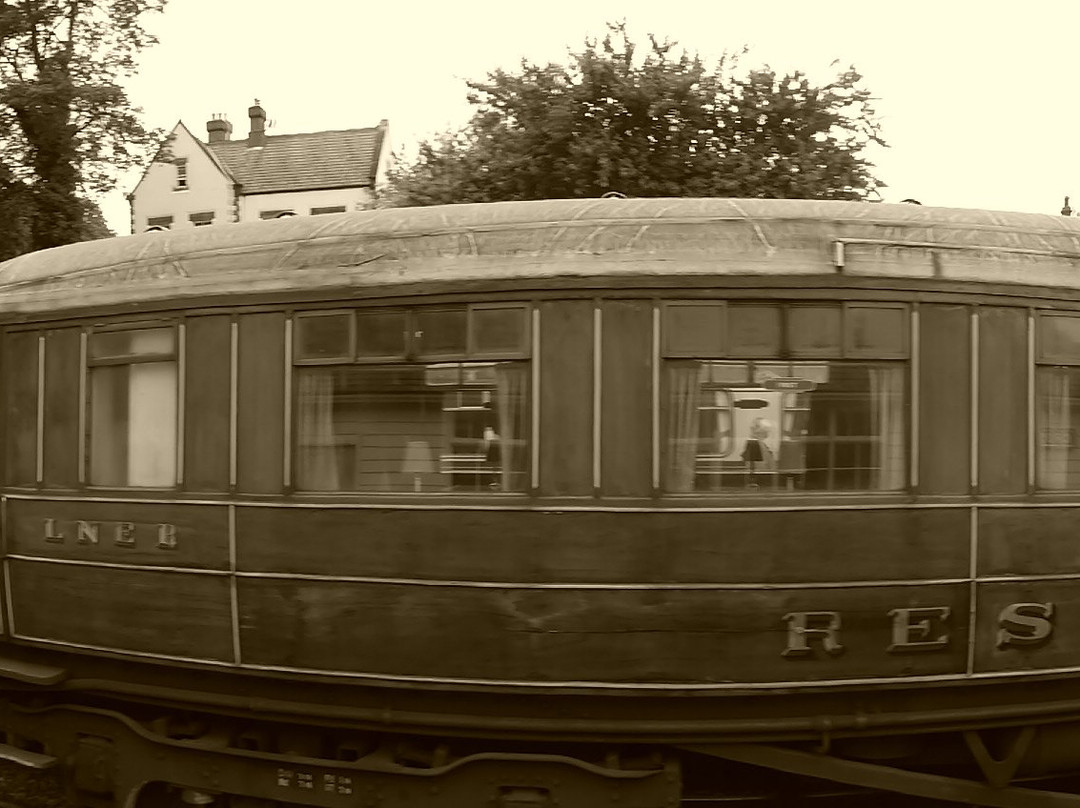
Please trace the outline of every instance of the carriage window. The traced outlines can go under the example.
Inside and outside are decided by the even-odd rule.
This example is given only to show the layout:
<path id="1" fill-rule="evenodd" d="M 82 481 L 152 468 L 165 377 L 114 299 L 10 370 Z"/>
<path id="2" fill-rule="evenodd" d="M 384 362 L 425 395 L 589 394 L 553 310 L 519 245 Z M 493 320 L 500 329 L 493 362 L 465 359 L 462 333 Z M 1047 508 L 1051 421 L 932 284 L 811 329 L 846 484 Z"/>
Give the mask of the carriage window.
<path id="1" fill-rule="evenodd" d="M 373 360 L 404 359 L 406 354 L 406 312 L 402 311 L 357 312 L 357 357 Z"/>
<path id="2" fill-rule="evenodd" d="M 729 307 L 727 342 L 729 346 L 729 354 L 733 356 L 761 356 L 772 357 L 779 356 L 781 344 L 781 325 L 780 320 L 781 310 L 776 306 L 734 305 Z"/>
<path id="3" fill-rule="evenodd" d="M 169 327 L 95 332 L 89 335 L 89 481 L 91 485 L 131 487 L 169 487 L 176 484 L 177 438 L 177 370 L 175 329 Z"/>
<path id="4" fill-rule="evenodd" d="M 467 492 L 519 492 L 527 489 L 529 461 L 529 368 L 526 350 L 527 309 L 523 306 L 501 308 L 493 315 L 490 308 L 464 307 L 357 312 L 357 361 L 315 365 L 297 356 L 297 488 L 304 491 Z M 436 359 L 441 355 L 457 355 L 453 362 Z"/>
<path id="5" fill-rule="evenodd" d="M 1080 316 L 1044 313 L 1037 319 L 1037 366 L 1035 370 L 1036 486 L 1045 490 L 1080 490 Z"/>
<path id="6" fill-rule="evenodd" d="M 351 359 L 352 333 L 352 313 L 336 313 L 332 312 L 301 316 L 297 320 L 297 354 L 301 359 L 318 360 Z"/>
<path id="7" fill-rule="evenodd" d="M 865 327 L 871 308 L 838 306 L 729 305 L 724 334 L 716 340 L 712 358 L 668 358 L 665 367 L 666 428 L 664 488 L 671 493 L 835 491 L 887 491 L 903 489 L 906 477 L 907 417 L 906 364 L 899 361 L 868 361 L 862 358 L 874 347 L 860 347 L 855 360 L 843 346 L 857 343 L 854 331 L 875 334 L 885 358 L 893 357 L 906 338 L 899 306 L 882 306 L 882 322 Z M 665 306 L 664 323 L 684 317 L 684 306 Z M 889 335 L 890 328 L 900 329 L 899 335 Z"/>

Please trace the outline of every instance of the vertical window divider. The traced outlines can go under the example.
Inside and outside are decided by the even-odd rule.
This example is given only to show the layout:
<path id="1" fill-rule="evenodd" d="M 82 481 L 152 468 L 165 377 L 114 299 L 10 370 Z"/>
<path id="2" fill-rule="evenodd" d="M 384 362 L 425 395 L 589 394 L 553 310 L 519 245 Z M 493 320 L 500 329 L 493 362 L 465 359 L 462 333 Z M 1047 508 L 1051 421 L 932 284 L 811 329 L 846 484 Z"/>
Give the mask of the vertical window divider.
<path id="1" fill-rule="evenodd" d="M 283 437 L 283 461 L 282 476 L 284 489 L 288 490 L 292 484 L 291 468 L 292 464 L 292 418 L 293 398 L 292 393 L 293 371 L 293 315 L 291 311 L 285 318 L 284 331 L 284 365 L 283 372 L 284 376 Z M 351 329 L 351 341 L 355 344 L 355 337 Z M 352 327 L 355 329 L 355 320 Z"/>
<path id="2" fill-rule="evenodd" d="M 602 482 L 601 441 L 602 411 L 602 309 L 600 301 L 594 301 L 593 355 L 593 442 L 592 472 L 594 493 L 598 493 Z"/>
<path id="3" fill-rule="evenodd" d="M 1027 361 L 1026 366 L 1027 402 L 1027 484 L 1029 493 L 1035 490 L 1036 484 L 1036 441 L 1037 437 L 1035 418 L 1035 371 L 1036 349 L 1035 341 L 1036 333 L 1036 318 L 1034 308 L 1029 308 L 1027 314 Z"/>
<path id="4" fill-rule="evenodd" d="M 237 450 L 238 434 L 238 322 L 234 315 L 230 323 L 230 392 L 229 415 L 229 487 L 234 490 L 237 484 L 237 476 L 238 454 Z"/>
<path id="5" fill-rule="evenodd" d="M 77 446 L 78 458 L 77 478 L 80 486 L 86 484 L 88 396 L 87 392 L 88 374 L 88 333 L 84 327 L 80 332 L 80 350 L 78 392 L 78 429 Z"/>
<path id="6" fill-rule="evenodd" d="M 7 628 L 10 636 L 17 636 L 13 606 L 13 601 L 10 566 L 11 562 L 10 558 L 6 557 L 3 560 L 4 593 L 7 616 Z"/>
<path id="7" fill-rule="evenodd" d="M 661 310 L 659 302 L 654 301 L 652 314 L 651 397 L 651 474 L 653 491 L 655 495 L 660 490 L 660 394 L 661 334 Z"/>
<path id="8" fill-rule="evenodd" d="M 971 368 L 970 383 L 971 430 L 970 439 L 970 484 L 972 493 L 977 493 L 979 482 L 979 385 L 980 379 L 979 356 L 979 310 L 976 306 L 972 311 L 970 318 L 970 348 L 971 352 L 970 361 Z"/>
<path id="9" fill-rule="evenodd" d="M 540 363 L 541 332 L 540 307 L 534 303 L 532 310 L 531 327 L 532 331 L 531 360 L 532 391 L 531 396 L 531 437 L 530 468 L 531 486 L 533 490 L 539 489 L 540 481 L 540 389 L 541 384 Z"/>
<path id="10" fill-rule="evenodd" d="M 0 547 L 5 560 L 5 567 L 7 554 L 10 552 L 8 542 L 8 496 L 0 496 Z M 5 605 L 0 606 L 0 634 L 4 633 L 9 623 L 10 608 Z M 5 591 L 7 586 L 5 581 Z"/>
<path id="11" fill-rule="evenodd" d="M 966 671 L 969 676 L 975 672 L 975 658 L 978 616 L 978 569 L 979 533 L 978 529 L 979 517 L 979 507 L 976 503 L 971 505 L 969 520 L 969 548 L 968 637 L 966 660 Z"/>
<path id="12" fill-rule="evenodd" d="M 39 332 L 38 339 L 37 385 L 36 438 L 36 482 L 39 487 L 43 483 L 44 467 L 44 412 L 46 345 L 45 335 Z"/>
<path id="13" fill-rule="evenodd" d="M 919 482 L 920 417 L 921 413 L 920 402 L 920 324 L 918 302 L 912 305 L 910 320 L 910 357 L 909 361 L 910 375 L 910 397 L 911 405 L 909 449 L 910 460 L 909 472 L 909 483 L 912 491 L 917 491 Z"/>
<path id="14" fill-rule="evenodd" d="M 231 624 L 231 630 L 234 658 L 234 665 L 243 665 L 238 600 L 237 551 L 236 520 L 236 503 L 227 504 L 228 522 L 229 564 L 230 573 L 229 577 Z"/>
<path id="15" fill-rule="evenodd" d="M 182 489 L 184 485 L 184 453 L 186 410 L 186 324 L 182 319 L 177 328 L 177 383 L 176 466 L 175 472 L 177 488 Z"/>

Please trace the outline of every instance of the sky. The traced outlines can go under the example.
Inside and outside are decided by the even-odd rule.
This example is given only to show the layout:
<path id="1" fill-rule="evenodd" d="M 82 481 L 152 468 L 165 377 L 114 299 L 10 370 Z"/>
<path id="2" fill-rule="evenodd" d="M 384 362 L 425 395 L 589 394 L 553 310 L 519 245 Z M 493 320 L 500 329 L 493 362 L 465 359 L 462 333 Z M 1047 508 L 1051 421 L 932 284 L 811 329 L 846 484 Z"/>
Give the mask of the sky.
<path id="1" fill-rule="evenodd" d="M 285 4 L 263 0 L 169 0 L 164 13 L 146 20 L 160 42 L 141 55 L 139 72 L 126 85 L 147 126 L 169 129 L 180 119 L 200 138 L 211 115 L 224 113 L 234 125 L 234 139 L 247 136 L 247 107 L 258 97 L 272 123 L 268 135 L 374 126 L 385 117 L 395 151 L 408 155 L 418 141 L 469 120 L 466 79 L 481 79 L 497 68 L 512 70 L 524 59 L 535 63 L 562 62 L 589 37 L 603 36 L 608 22 L 625 20 L 632 40 L 644 43 L 650 32 L 714 63 L 724 53 L 749 48 L 743 66 L 769 65 L 780 72 L 800 70 L 821 83 L 851 64 L 864 76 L 863 86 L 872 92 L 888 148 L 869 151 L 886 203 L 914 197 L 927 205 L 986 208 L 1058 214 L 1067 193 L 1080 210 L 1080 51 L 1075 44 L 1080 21 L 1079 0 L 957 0 L 877 2 L 682 0 L 546 0 L 542 3 L 477 0 L 363 3 L 356 0 L 307 0 Z M 103 213 L 116 233 L 129 233 L 126 195 L 138 180 L 138 172 L 123 176 L 117 190 L 102 200 Z"/>

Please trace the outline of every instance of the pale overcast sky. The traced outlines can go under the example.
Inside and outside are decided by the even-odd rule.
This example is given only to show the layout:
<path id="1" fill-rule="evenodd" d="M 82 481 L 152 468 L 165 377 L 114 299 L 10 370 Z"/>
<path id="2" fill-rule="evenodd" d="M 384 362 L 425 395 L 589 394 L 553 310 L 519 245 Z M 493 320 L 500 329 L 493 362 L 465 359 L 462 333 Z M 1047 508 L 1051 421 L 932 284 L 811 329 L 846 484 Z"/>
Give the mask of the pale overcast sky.
<path id="1" fill-rule="evenodd" d="M 129 91 L 149 125 L 169 129 L 180 118 L 200 138 L 212 113 L 225 113 L 234 125 L 234 138 L 247 136 L 247 108 L 257 96 L 274 123 L 269 135 L 371 126 L 387 118 L 396 149 L 469 119 L 464 79 L 479 79 L 497 67 L 512 69 L 522 60 L 560 62 L 588 36 L 604 35 L 606 21 L 626 20 L 634 41 L 644 42 L 648 32 L 674 40 L 712 63 L 726 50 L 751 49 L 744 66 L 768 64 L 779 70 L 801 69 L 819 81 L 852 63 L 864 76 L 864 85 L 873 92 L 889 149 L 873 152 L 885 202 L 914 197 L 925 204 L 1058 213 L 1066 193 L 1080 204 L 1080 59 L 1077 55 L 1080 8 L 1079 0 L 953 0 L 890 2 L 699 1 L 557 0 L 529 4 L 481 0 L 360 3 L 355 0 L 307 0 L 285 4 L 258 0 L 170 0 L 163 15 L 150 21 L 161 42 L 142 54 L 140 74 L 129 82 Z M 138 175 L 127 177 L 102 206 L 114 231 L 129 233 L 126 199 Z"/>

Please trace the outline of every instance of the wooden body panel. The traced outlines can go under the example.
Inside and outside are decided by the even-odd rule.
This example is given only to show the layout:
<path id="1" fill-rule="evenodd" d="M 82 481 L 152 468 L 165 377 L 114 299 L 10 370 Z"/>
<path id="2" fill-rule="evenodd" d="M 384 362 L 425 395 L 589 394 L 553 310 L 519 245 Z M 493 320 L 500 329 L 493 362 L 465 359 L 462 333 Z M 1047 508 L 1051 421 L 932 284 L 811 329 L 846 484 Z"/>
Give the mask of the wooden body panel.
<path id="1" fill-rule="evenodd" d="M 971 400 L 971 315 L 967 306 L 931 304 L 919 307 L 920 345 L 919 365 L 920 377 L 920 412 L 924 414 L 920 423 L 919 486 L 921 491 L 941 494 L 965 494 L 971 489 L 970 449 L 972 405 Z"/>
<path id="2" fill-rule="evenodd" d="M 38 391 L 38 336 L 35 332 L 4 333 L 3 364 L 3 377 L 4 423 L 5 445 L 5 479 L 8 485 L 17 486 L 33 485 L 37 480 L 36 448 L 38 432 L 37 413 Z"/>
<path id="3" fill-rule="evenodd" d="M 184 488 L 189 491 L 208 492 L 227 490 L 229 485 L 231 425 L 230 412 L 231 385 L 230 318 L 226 316 L 190 317 L 186 323 L 186 386 L 185 463 Z"/>
<path id="4" fill-rule="evenodd" d="M 418 586 L 345 582 L 242 579 L 239 590 L 244 659 L 251 664 L 403 676 L 516 681 L 717 683 L 783 681 L 963 673 L 966 657 L 966 619 L 950 630 L 950 647 L 943 653 L 887 654 L 891 633 L 890 609 L 897 607 L 947 607 L 953 615 L 964 615 L 968 589 L 961 584 L 914 587 L 870 587 L 818 590 L 719 590 L 533 589 Z M 789 640 L 785 614 L 831 610 L 841 614 L 841 653 L 813 651 L 808 658 L 782 657 Z"/>
<path id="5" fill-rule="evenodd" d="M 1080 635 L 1074 629 L 1080 619 L 1080 590 L 1075 579 L 1055 580 L 986 582 L 978 584 L 975 629 L 982 641 L 975 646 L 973 658 L 975 670 L 982 673 L 998 672 L 1027 673 L 1043 670 L 1072 669 L 1074 673 L 1080 662 Z M 1003 630 L 1012 635 L 1007 642 Z M 1042 630 L 1049 630 L 1049 635 L 1040 636 Z M 1025 604 L 1025 608 L 1017 609 L 1015 604 Z"/>
<path id="6" fill-rule="evenodd" d="M 281 493 L 283 480 L 284 434 L 284 315 L 276 313 L 246 315 L 240 318 L 238 332 L 238 411 L 243 414 L 237 420 L 237 488 L 247 493 Z"/>
<path id="7" fill-rule="evenodd" d="M 979 491 L 991 494 L 1018 494 L 1027 491 L 1027 418 L 1028 404 L 1027 381 L 1027 312 L 1020 308 L 986 307 L 979 310 L 979 344 L 981 372 L 979 378 Z"/>
<path id="8" fill-rule="evenodd" d="M 241 571 L 334 576 L 539 583 L 812 583 L 879 580 L 919 581 L 966 577 L 969 566 L 969 515 L 964 509 L 833 510 L 689 513 L 669 512 L 556 512 L 476 510 L 371 510 L 259 507 L 237 508 L 237 561 Z"/>
<path id="9" fill-rule="evenodd" d="M 552 368 L 552 378 L 557 374 L 558 382 L 551 378 L 540 385 L 540 430 L 546 437 L 539 449 L 540 493 L 544 495 L 586 496 L 593 494 L 593 434 L 594 358 L 593 354 L 594 308 L 589 301 L 552 301 L 541 305 L 541 335 L 539 357 L 542 367 Z"/>
<path id="10" fill-rule="evenodd" d="M 653 375 L 653 348 L 651 340 L 653 309 L 651 301 L 621 300 L 606 302 L 602 310 L 601 439 L 602 453 L 601 458 L 602 494 L 609 497 L 647 496 L 652 493 L 651 463 L 653 402 L 652 397 Z"/>
<path id="11" fill-rule="evenodd" d="M 9 605 L 15 638 L 89 649 L 323 674 L 437 681 L 719 687 L 826 682 L 939 680 L 1080 669 L 1080 643 L 1066 628 L 1080 618 L 1072 537 L 1076 507 L 926 507 L 689 512 L 330 508 L 90 501 L 6 499 Z M 969 637 L 969 605 L 974 607 L 974 634 Z"/>
<path id="12" fill-rule="evenodd" d="M 9 566 L 13 634 L 19 637 L 102 649 L 216 661 L 232 661 L 233 651 L 230 626 L 229 583 L 221 576 L 121 569 L 10 559 Z"/>
<path id="13" fill-rule="evenodd" d="M 66 328 L 51 330 L 46 334 L 45 367 L 45 403 L 43 416 L 43 481 L 46 486 L 58 488 L 75 488 L 79 483 L 78 453 L 71 449 L 79 446 L 79 386 L 71 384 L 80 375 L 80 329 Z"/>
<path id="14" fill-rule="evenodd" d="M 1080 555 L 1077 551 L 1077 526 L 1080 522 L 1080 507 L 1045 507 L 1041 508 L 985 508 L 979 510 L 979 576 L 1033 576 L 1080 575 Z"/>

